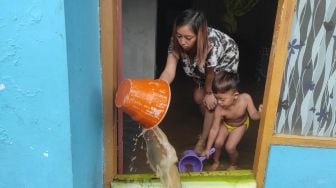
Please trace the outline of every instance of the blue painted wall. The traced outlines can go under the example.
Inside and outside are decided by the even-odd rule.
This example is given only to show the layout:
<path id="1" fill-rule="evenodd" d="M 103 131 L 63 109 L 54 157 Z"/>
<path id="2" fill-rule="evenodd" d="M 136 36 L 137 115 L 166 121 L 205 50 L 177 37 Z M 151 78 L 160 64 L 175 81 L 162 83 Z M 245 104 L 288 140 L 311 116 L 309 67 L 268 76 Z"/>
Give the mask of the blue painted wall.
<path id="1" fill-rule="evenodd" d="M 292 187 L 299 188 L 334 188 L 336 185 L 336 164 L 335 160 L 336 156 L 336 149 L 319 148 L 303 147 L 281 146 L 271 146 L 268 164 L 266 172 L 265 185 L 266 188 L 288 188 Z"/>
<path id="2" fill-rule="evenodd" d="M 72 157 L 74 183 L 74 187 L 83 188 L 95 188 L 102 187 L 103 183 L 103 134 L 102 109 L 101 76 L 100 55 L 99 28 L 99 9 L 98 0 L 94 1 L 90 0 L 72 0 L 70 1 L 65 1 L 65 13 L 68 63 L 70 101 Z"/>
<path id="3" fill-rule="evenodd" d="M 83 187 L 102 187 L 102 125 L 100 68 L 99 61 L 98 6 L 97 2 L 85 3 L 78 3 L 76 8 L 82 11 L 77 10 L 69 3 L 64 8 L 64 1 L 46 1 L 38 0 L 17 2 L 6 0 L 0 2 L 0 110 L 0 187 L 54 188 Z M 75 11 L 72 16 L 71 13 L 65 10 Z"/>

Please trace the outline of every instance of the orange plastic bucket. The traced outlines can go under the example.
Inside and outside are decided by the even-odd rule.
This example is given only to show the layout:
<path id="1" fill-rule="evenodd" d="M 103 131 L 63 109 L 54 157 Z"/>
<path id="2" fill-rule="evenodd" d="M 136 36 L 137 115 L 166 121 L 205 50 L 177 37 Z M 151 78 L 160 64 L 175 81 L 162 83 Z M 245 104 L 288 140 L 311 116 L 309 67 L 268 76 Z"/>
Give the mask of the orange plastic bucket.
<path id="1" fill-rule="evenodd" d="M 140 123 L 145 129 L 149 129 L 154 127 L 158 125 L 162 120 L 166 114 L 169 106 L 171 97 L 170 88 L 169 84 L 165 81 L 161 80 L 151 80 L 147 79 L 141 80 L 134 80 L 128 79 L 122 81 L 118 87 L 116 94 L 115 103 L 117 107 L 121 109 L 126 113 L 134 120 Z"/>

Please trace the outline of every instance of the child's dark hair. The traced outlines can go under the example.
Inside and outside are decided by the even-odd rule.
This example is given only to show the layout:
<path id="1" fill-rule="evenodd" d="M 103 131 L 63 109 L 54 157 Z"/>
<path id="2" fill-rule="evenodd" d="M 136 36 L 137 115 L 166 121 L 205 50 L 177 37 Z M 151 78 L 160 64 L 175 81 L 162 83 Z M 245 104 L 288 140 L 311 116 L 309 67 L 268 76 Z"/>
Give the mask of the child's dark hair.
<path id="1" fill-rule="evenodd" d="M 215 75 L 212 86 L 213 93 L 222 93 L 232 90 L 236 91 L 238 89 L 239 77 L 238 73 L 234 73 L 230 72 L 221 71 L 217 73 L 215 73 Z"/>

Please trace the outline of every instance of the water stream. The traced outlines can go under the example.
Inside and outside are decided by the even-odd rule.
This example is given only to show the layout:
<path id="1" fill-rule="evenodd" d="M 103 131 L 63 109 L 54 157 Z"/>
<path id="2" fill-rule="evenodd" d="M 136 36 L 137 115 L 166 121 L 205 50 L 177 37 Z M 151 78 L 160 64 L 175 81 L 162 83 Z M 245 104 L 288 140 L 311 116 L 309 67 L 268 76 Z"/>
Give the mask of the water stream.
<path id="1" fill-rule="evenodd" d="M 151 168 L 156 174 L 160 179 L 163 188 L 181 188 L 180 176 L 176 164 L 178 160 L 175 150 L 169 142 L 166 135 L 164 133 L 158 126 L 154 127 L 155 128 L 144 130 L 142 134 L 145 140 L 147 149 L 146 154 L 149 164 Z"/>

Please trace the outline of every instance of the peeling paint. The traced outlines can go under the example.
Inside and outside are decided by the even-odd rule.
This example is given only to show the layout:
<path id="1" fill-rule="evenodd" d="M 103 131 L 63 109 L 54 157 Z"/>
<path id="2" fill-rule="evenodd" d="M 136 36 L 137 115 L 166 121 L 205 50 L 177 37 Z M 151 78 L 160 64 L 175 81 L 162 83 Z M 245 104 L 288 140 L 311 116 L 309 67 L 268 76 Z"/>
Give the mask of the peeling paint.
<path id="1" fill-rule="evenodd" d="M 4 83 L 0 83 L 0 91 L 5 89 L 6 88 Z"/>
<path id="2" fill-rule="evenodd" d="M 0 116 L 2 112 L 13 114 L 16 119 L 17 123 L 21 126 L 25 126 L 25 122 L 21 115 L 20 115 L 19 111 L 20 110 L 15 107 L 7 104 L 3 104 L 5 105 L 0 105 Z M 1 128 L 0 126 L 0 133 L 2 129 Z"/>
<path id="3" fill-rule="evenodd" d="M 14 39 L 7 39 L 5 42 L 5 48 L 3 47 L 1 48 L 2 52 L 3 52 L 1 57 L 0 58 L 0 63 L 10 63 L 15 65 L 16 66 L 19 61 L 20 57 L 18 55 L 19 48 L 16 43 Z"/>
<path id="4" fill-rule="evenodd" d="M 37 7 L 32 7 L 32 8 L 29 13 L 31 19 L 31 23 L 35 24 L 39 23 L 42 19 L 42 15 L 41 8 L 36 6 Z"/>
<path id="5" fill-rule="evenodd" d="M 25 97 L 34 97 L 39 96 L 37 95 L 41 93 L 41 90 L 39 89 L 32 89 L 34 90 L 30 89 L 31 90 L 21 88 L 15 81 L 15 80 L 9 77 L 5 77 L 7 78 L 2 78 L 2 80 L 6 82 L 8 86 L 9 84 L 17 93 L 18 94 Z"/>
<path id="6" fill-rule="evenodd" d="M 47 158 L 49 155 L 48 151 L 44 151 L 46 152 L 43 152 L 43 156 Z"/>
<path id="7" fill-rule="evenodd" d="M 7 145 L 12 145 L 13 143 L 12 139 L 10 137 L 7 132 L 4 128 L 0 127 L 0 144 Z"/>

